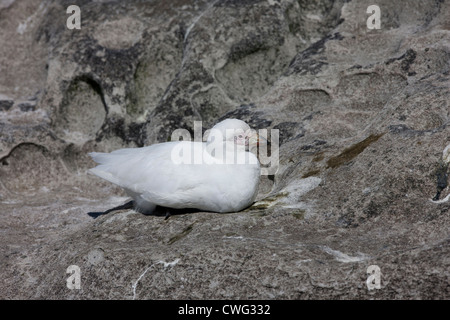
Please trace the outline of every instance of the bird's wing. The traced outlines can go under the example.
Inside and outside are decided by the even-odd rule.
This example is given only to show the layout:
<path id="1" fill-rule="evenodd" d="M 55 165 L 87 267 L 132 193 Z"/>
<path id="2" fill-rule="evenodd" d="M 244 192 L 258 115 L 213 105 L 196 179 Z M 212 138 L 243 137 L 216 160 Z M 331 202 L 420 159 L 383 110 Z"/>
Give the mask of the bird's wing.
<path id="1" fill-rule="evenodd" d="M 141 148 L 132 148 L 116 150 L 110 153 L 91 153 L 92 158 L 101 165 L 89 170 L 100 177 L 138 194 L 149 201 L 164 206 L 172 206 L 180 202 L 185 202 L 193 198 L 192 194 L 206 194 L 212 191 L 207 189 L 210 184 L 206 182 L 215 174 L 205 174 L 205 166 L 182 162 L 188 160 L 186 157 L 181 157 L 179 152 L 183 147 L 187 147 L 184 151 L 191 149 L 193 153 L 203 152 L 204 144 L 199 142 L 168 142 Z M 210 170 L 217 170 L 217 166 L 209 166 Z"/>

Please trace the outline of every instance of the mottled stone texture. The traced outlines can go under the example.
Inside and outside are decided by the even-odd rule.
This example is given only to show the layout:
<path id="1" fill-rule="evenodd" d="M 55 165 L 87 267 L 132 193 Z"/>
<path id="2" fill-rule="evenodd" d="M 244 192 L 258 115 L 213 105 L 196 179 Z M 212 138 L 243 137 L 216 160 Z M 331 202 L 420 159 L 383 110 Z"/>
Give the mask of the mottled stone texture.
<path id="1" fill-rule="evenodd" d="M 266 1 L 186 0 L 164 1 L 17 1 L 0 1 L 0 299 L 445 299 L 449 299 L 450 241 L 450 201 L 431 202 L 439 188 L 441 200 L 447 196 L 447 167 L 442 161 L 442 151 L 450 142 L 450 1 L 376 1 L 381 10 L 381 30 L 367 30 L 367 8 L 374 1 Z M 226 214 L 182 211 L 166 220 L 160 216 L 146 216 L 129 209 L 103 215 L 99 213 L 127 201 L 122 190 L 85 172 L 94 165 L 86 153 L 147 145 L 169 140 L 174 128 L 193 130 L 193 121 L 202 119 L 205 130 L 227 116 L 243 119 L 256 129 L 278 129 L 280 134 L 279 169 L 274 176 L 263 176 L 256 204 L 242 212 Z M 66 29 L 67 7 L 73 3 L 81 8 L 81 30 Z M 81 268 L 81 290 L 68 290 L 66 269 L 72 264 Z M 378 265 L 381 270 L 381 288 L 369 291 L 366 282 L 369 265 Z"/>

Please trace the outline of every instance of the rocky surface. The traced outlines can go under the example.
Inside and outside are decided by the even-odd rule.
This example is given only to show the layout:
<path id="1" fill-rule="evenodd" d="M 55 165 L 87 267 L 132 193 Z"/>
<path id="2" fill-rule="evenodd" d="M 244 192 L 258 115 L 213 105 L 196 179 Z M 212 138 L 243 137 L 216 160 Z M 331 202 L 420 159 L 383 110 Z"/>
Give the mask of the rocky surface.
<path id="1" fill-rule="evenodd" d="M 381 11 L 381 29 L 367 29 L 369 1 L 220 0 L 138 1 L 23 1 L 5 0 L 0 2 L 0 200 L 1 204 L 0 299 L 450 299 L 449 203 L 447 199 L 447 165 L 442 152 L 450 142 L 450 3 L 446 1 L 377 1 Z M 202 120 L 205 129 L 227 116 L 243 119 L 256 129 L 278 129 L 280 137 L 279 166 L 276 174 L 262 177 L 257 203 L 242 212 L 227 214 L 182 211 L 166 220 L 160 216 L 146 216 L 127 209 L 104 215 L 100 212 L 127 201 L 121 190 L 85 172 L 95 164 L 86 156 L 89 151 L 106 151 L 167 141 L 176 128 L 193 129 L 193 120 Z M 66 29 L 67 7 L 75 3 L 81 8 L 81 29 Z M 68 266 L 77 264 L 81 271 L 81 290 L 66 288 Z M 381 289 L 367 290 L 368 266 L 377 264 L 381 271 Z M 440 202 L 431 201 L 440 189 Z"/>

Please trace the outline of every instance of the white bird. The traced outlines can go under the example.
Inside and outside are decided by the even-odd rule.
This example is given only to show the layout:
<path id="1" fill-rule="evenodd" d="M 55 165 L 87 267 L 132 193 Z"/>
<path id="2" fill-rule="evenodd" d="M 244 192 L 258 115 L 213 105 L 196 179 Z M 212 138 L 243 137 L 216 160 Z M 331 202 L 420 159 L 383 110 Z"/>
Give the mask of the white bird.
<path id="1" fill-rule="evenodd" d="M 123 188 L 132 199 L 136 210 L 148 214 L 154 211 L 157 206 L 178 209 L 198 209 L 203 211 L 222 212 L 236 212 L 251 206 L 257 194 L 260 175 L 260 166 L 257 158 L 249 149 L 258 143 L 258 135 L 243 121 L 236 119 L 227 119 L 215 125 L 211 130 L 206 142 L 177 141 L 156 144 L 140 148 L 128 148 L 116 150 L 110 153 L 90 153 L 90 157 L 100 165 L 88 171 Z"/>

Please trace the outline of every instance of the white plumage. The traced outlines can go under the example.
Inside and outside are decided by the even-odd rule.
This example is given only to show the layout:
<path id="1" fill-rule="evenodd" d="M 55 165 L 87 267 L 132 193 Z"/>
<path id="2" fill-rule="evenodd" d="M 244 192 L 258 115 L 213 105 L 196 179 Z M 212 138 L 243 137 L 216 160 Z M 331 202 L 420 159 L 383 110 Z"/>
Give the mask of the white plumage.
<path id="1" fill-rule="evenodd" d="M 157 205 L 170 208 L 193 208 L 206 211 L 223 212 L 234 212 L 242 210 L 251 205 L 256 197 L 260 174 L 260 165 L 255 155 L 246 150 L 257 142 L 257 135 L 245 122 L 235 119 L 226 119 L 212 128 L 206 143 L 200 142 L 179 141 L 156 144 L 147 147 L 119 149 L 110 153 L 90 153 L 91 157 L 100 165 L 88 171 L 121 187 L 133 198 L 135 207 L 140 212 L 151 213 Z"/>

